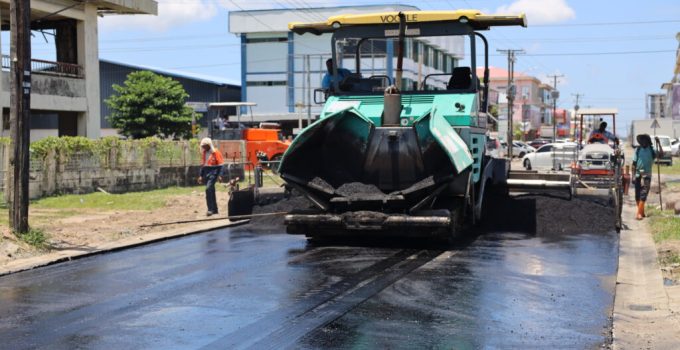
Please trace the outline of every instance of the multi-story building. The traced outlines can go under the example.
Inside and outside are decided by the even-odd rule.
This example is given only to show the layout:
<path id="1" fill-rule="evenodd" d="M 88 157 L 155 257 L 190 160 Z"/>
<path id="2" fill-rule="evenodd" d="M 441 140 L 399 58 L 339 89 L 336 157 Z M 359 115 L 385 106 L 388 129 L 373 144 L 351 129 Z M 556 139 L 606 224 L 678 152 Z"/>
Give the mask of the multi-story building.
<path id="1" fill-rule="evenodd" d="M 551 86 L 543 83 L 538 79 L 520 72 L 514 71 L 515 96 L 513 107 L 513 123 L 518 126 L 527 139 L 531 139 L 540 135 L 541 125 L 552 125 L 552 108 L 551 91 L 553 90 Z M 496 67 L 489 67 L 489 85 L 491 89 L 497 90 L 499 94 L 498 107 L 500 119 L 507 119 L 508 113 L 507 95 L 508 75 L 508 71 L 504 69 Z M 478 67 L 478 74 L 482 74 L 482 69 Z"/>
<path id="2" fill-rule="evenodd" d="M 321 88 L 322 79 L 326 71 L 325 61 L 331 57 L 331 34 L 315 35 L 298 35 L 288 31 L 288 22 L 321 22 L 334 15 L 419 10 L 415 6 L 397 5 L 373 5 L 318 8 L 233 11 L 229 13 L 229 31 L 241 37 L 241 101 L 255 102 L 258 106 L 254 110 L 256 121 L 278 121 L 285 125 L 302 126 L 305 120 L 314 118 L 321 110 L 321 105 L 315 103 L 314 90 Z M 426 75 L 450 72 L 464 56 L 464 39 L 459 37 L 407 38 L 404 52 L 402 86 L 421 86 Z M 394 79 L 396 64 L 396 40 L 389 39 L 361 46 L 361 69 L 363 74 L 387 76 Z M 338 64 L 351 70 L 355 69 L 354 51 L 347 50 L 338 55 Z M 444 87 L 449 77 L 441 75 L 428 78 L 426 83 L 429 88 Z"/>
<path id="3" fill-rule="evenodd" d="M 150 0 L 111 0 L 89 1 L 67 0 L 54 1 L 48 0 L 31 0 L 31 29 L 54 33 L 55 55 L 54 60 L 43 60 L 33 59 L 31 63 L 31 110 L 32 140 L 41 137 L 39 130 L 46 121 L 46 116 L 57 116 L 58 135 L 79 135 L 95 138 L 100 136 L 100 90 L 98 42 L 98 17 L 110 14 L 157 14 L 157 2 Z M 0 79 L 0 106 L 3 115 L 2 134 L 7 135 L 9 128 L 9 118 L 10 92 L 9 79 L 10 58 L 7 52 L 2 52 L 2 71 Z M 3 23 L 2 30 L 7 30 L 6 24 L 10 22 L 9 11 L 10 0 L 0 0 L 0 17 Z"/>
<path id="4" fill-rule="evenodd" d="M 646 114 L 646 118 L 651 119 L 661 118 L 665 118 L 666 116 L 667 95 L 660 93 L 658 94 L 647 94 L 645 100 Z"/>
<path id="5" fill-rule="evenodd" d="M 676 60 L 674 66 L 673 77 L 670 82 L 663 84 L 661 88 L 665 90 L 666 101 L 665 110 L 665 116 L 674 120 L 680 121 L 680 32 L 676 33 L 676 38 L 678 41 L 678 47 L 676 50 Z"/>

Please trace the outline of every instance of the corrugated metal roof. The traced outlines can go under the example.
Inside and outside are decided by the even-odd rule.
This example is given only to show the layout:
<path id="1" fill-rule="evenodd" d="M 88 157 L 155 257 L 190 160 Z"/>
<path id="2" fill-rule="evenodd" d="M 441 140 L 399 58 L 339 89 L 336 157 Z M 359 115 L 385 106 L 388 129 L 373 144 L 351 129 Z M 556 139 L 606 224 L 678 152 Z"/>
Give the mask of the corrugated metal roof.
<path id="1" fill-rule="evenodd" d="M 135 69 L 146 70 L 157 72 L 165 75 L 195 80 L 209 83 L 219 85 L 241 86 L 240 80 L 225 79 L 199 74 L 164 68 L 142 65 L 132 64 L 115 61 L 104 59 L 100 59 L 101 62 L 127 67 Z"/>

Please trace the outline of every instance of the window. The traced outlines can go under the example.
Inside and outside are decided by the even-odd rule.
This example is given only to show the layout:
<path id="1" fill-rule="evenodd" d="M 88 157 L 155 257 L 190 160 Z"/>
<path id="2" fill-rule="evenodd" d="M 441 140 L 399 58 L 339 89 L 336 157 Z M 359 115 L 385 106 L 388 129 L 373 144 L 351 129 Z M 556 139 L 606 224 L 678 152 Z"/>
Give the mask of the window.
<path id="1" fill-rule="evenodd" d="M 429 62 L 430 53 L 430 49 L 428 46 L 424 45 L 423 46 L 423 64 L 427 66 L 430 66 L 430 60 Z"/>
<path id="2" fill-rule="evenodd" d="M 270 43 L 285 42 L 289 41 L 287 37 L 278 37 L 270 38 L 272 37 L 268 38 L 246 38 L 246 43 Z"/>
<path id="3" fill-rule="evenodd" d="M 540 148 L 535 152 L 539 153 L 548 152 L 552 151 L 553 147 L 552 145 L 547 145 Z"/>
<path id="4" fill-rule="evenodd" d="M 522 99 L 530 99 L 530 87 L 528 86 L 523 86 L 522 89 Z"/>
<path id="5" fill-rule="evenodd" d="M 440 54 L 437 49 L 433 49 L 433 63 L 432 67 L 435 69 L 439 69 L 440 58 Z"/>
<path id="6" fill-rule="evenodd" d="M 248 81 L 246 86 L 260 86 L 258 87 L 265 86 L 285 86 L 287 85 L 287 81 Z"/>

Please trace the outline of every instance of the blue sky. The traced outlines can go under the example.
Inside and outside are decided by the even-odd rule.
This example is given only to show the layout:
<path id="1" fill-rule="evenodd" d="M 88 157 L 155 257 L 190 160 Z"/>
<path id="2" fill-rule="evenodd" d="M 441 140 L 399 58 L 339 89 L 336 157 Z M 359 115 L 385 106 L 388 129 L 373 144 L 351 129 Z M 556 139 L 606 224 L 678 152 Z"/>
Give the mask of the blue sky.
<path id="1" fill-rule="evenodd" d="M 680 2 L 673 0 L 625 1 L 583 0 L 465 0 L 397 1 L 397 3 L 419 6 L 422 10 L 443 9 L 476 8 L 488 13 L 522 11 L 527 13 L 529 28 L 496 28 L 485 34 L 490 40 L 493 66 L 506 67 L 506 58 L 497 53 L 495 49 L 520 48 L 527 52 L 518 59 L 516 70 L 541 78 L 553 74 L 564 74 L 557 85 L 562 95 L 557 105 L 570 109 L 576 101 L 572 94 L 579 93 L 584 95 L 580 103 L 581 107 L 619 107 L 621 118 L 618 129 L 622 132 L 629 120 L 643 118 L 645 110 L 644 94 L 659 92 L 661 84 L 672 79 L 678 41 L 674 37 L 680 30 Z M 232 9 L 285 8 L 348 5 L 389 4 L 393 1 L 254 0 L 159 0 L 159 17 L 143 16 L 123 16 L 100 19 L 100 54 L 102 58 L 134 64 L 176 69 L 198 74 L 234 80 L 240 80 L 240 43 L 238 38 L 228 32 L 228 11 Z M 41 35 L 33 37 L 34 57 L 49 56 L 50 52 Z M 3 52 L 7 53 L 7 40 L 3 37 Z"/>

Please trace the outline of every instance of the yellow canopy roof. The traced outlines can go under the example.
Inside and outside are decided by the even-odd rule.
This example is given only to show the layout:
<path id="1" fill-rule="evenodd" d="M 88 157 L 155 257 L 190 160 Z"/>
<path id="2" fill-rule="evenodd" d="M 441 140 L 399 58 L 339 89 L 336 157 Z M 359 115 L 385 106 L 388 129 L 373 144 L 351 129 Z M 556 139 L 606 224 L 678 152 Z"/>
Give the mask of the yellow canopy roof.
<path id="1" fill-rule="evenodd" d="M 516 25 L 527 26 L 526 18 L 524 14 L 508 16 L 502 15 L 485 15 L 477 10 L 458 10 L 454 11 L 403 11 L 407 23 L 442 22 L 448 21 L 467 22 L 475 29 L 487 29 L 492 26 L 505 26 Z M 325 22 L 306 23 L 296 22 L 288 23 L 289 30 L 299 34 L 309 33 L 320 34 L 334 31 L 339 28 L 344 26 L 367 25 L 374 25 L 399 24 L 399 12 L 384 12 L 382 13 L 346 15 L 341 15 L 329 17 Z"/>

